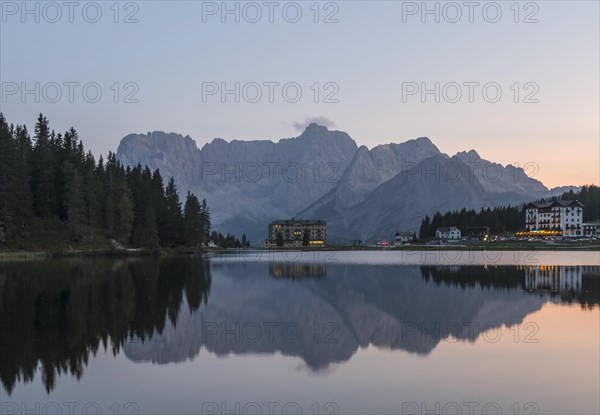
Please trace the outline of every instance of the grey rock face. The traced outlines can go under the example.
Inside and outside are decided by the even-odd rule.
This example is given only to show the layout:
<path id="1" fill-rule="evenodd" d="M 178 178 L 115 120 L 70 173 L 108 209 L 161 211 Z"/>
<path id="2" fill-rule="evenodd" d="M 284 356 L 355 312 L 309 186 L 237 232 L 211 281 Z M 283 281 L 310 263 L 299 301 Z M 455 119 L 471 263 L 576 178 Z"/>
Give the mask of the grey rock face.
<path id="1" fill-rule="evenodd" d="M 199 176 L 199 151 L 194 140 L 190 137 L 175 133 L 151 132 L 144 134 L 130 134 L 122 139 L 117 150 L 117 158 L 125 165 L 133 166 L 139 163 L 147 165 L 152 169 L 160 169 L 162 176 L 167 180 L 172 176 L 180 189 L 180 194 L 184 195 L 194 187 L 194 178 Z"/>
<path id="2" fill-rule="evenodd" d="M 500 193 L 507 192 L 527 193 L 541 195 L 548 191 L 547 187 L 534 178 L 527 175 L 523 168 L 517 167 L 510 165 L 505 166 L 482 159 L 474 149 L 467 152 L 460 152 L 455 155 L 471 169 L 473 175 L 484 188 L 488 192 Z M 528 166 L 528 171 L 533 174 L 536 169 L 535 165 L 532 164 Z"/>

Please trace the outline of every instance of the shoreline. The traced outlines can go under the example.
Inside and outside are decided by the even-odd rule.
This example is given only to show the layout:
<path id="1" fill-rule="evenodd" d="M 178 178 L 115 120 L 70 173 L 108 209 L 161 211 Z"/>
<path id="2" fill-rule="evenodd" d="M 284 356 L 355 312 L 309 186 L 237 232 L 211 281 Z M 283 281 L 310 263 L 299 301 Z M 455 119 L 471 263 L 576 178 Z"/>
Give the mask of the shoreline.
<path id="1" fill-rule="evenodd" d="M 580 243 L 574 242 L 564 244 L 534 243 L 503 243 L 457 244 L 431 245 L 409 244 L 401 246 L 379 247 L 367 246 L 330 245 L 323 248 L 238 248 L 216 249 L 201 251 L 195 249 L 171 248 L 149 249 L 138 248 L 124 249 L 79 249 L 36 251 L 21 250 L 9 251 L 0 251 L 0 261 L 49 259 L 74 257 L 78 258 L 95 257 L 113 258 L 124 257 L 163 257 L 186 256 L 211 256 L 215 254 L 234 254 L 242 252 L 262 252 L 266 253 L 285 252 L 339 252 L 350 251 L 373 252 L 398 251 L 541 251 L 588 252 L 600 252 L 600 241 Z"/>

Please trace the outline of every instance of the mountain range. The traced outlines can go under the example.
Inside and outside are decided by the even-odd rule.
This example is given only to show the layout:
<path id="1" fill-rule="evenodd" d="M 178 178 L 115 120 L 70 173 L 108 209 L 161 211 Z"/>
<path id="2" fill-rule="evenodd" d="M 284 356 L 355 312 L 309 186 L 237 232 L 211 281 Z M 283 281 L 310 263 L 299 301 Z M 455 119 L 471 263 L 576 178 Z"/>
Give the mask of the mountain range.
<path id="1" fill-rule="evenodd" d="M 333 131 L 313 123 L 308 126 L 300 136 L 277 141 L 263 140 L 246 141 L 217 138 L 200 149 L 190 136 L 157 131 L 144 134 L 130 134 L 123 138 L 118 146 L 117 157 L 123 164 L 131 166 L 139 163 L 160 170 L 164 180 L 174 179 L 182 196 L 190 191 L 207 200 L 212 212 L 213 228 L 239 235 L 245 233 L 255 245 L 267 237 L 267 223 L 277 219 L 320 219 L 328 222 L 328 242 L 339 242 L 357 239 L 367 241 L 391 238 L 396 231 L 417 231 L 424 215 L 465 208 L 471 209 L 521 203 L 560 194 L 576 187 L 568 186 L 550 189 L 519 167 L 498 164 L 481 158 L 475 150 L 460 152 L 452 156 L 442 153 L 429 138 L 421 137 L 404 142 L 379 145 L 371 149 L 360 146 L 345 132 Z"/>

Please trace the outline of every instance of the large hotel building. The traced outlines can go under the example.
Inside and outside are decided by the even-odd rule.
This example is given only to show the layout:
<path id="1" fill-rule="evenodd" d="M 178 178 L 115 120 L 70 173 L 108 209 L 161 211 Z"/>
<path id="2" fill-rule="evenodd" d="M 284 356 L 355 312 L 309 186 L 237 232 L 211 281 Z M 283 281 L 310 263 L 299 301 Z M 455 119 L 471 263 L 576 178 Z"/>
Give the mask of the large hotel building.
<path id="1" fill-rule="evenodd" d="M 584 235 L 583 230 L 583 204 L 575 200 L 570 201 L 560 200 L 544 203 L 529 203 L 525 208 L 525 216 L 526 230 L 529 232 L 535 232 L 541 234 L 568 237 L 579 237 Z"/>
<path id="2" fill-rule="evenodd" d="M 326 222 L 318 220 L 281 220 L 273 221 L 269 226 L 269 239 L 265 240 L 264 245 L 265 248 L 300 248 L 304 246 L 313 247 L 324 247 L 326 242 Z"/>

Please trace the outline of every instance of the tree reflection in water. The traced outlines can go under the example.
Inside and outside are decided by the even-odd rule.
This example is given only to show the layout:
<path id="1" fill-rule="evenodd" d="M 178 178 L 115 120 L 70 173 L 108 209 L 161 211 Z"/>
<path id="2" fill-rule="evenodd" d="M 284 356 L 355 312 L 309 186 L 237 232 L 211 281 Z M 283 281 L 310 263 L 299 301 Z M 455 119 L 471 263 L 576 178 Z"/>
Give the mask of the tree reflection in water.
<path id="1" fill-rule="evenodd" d="M 111 348 L 114 355 L 118 354 L 124 343 L 133 338 L 145 339 L 163 330 L 167 317 L 175 325 L 184 297 L 191 313 L 207 302 L 211 281 L 209 268 L 200 260 L 189 259 L 97 260 L 59 260 L 24 263 L 0 263 L 0 379 L 9 395 L 18 381 L 31 383 L 39 366 L 47 392 L 52 390 L 60 373 L 69 373 L 80 379 L 91 355 L 95 356 L 100 347 Z"/>

